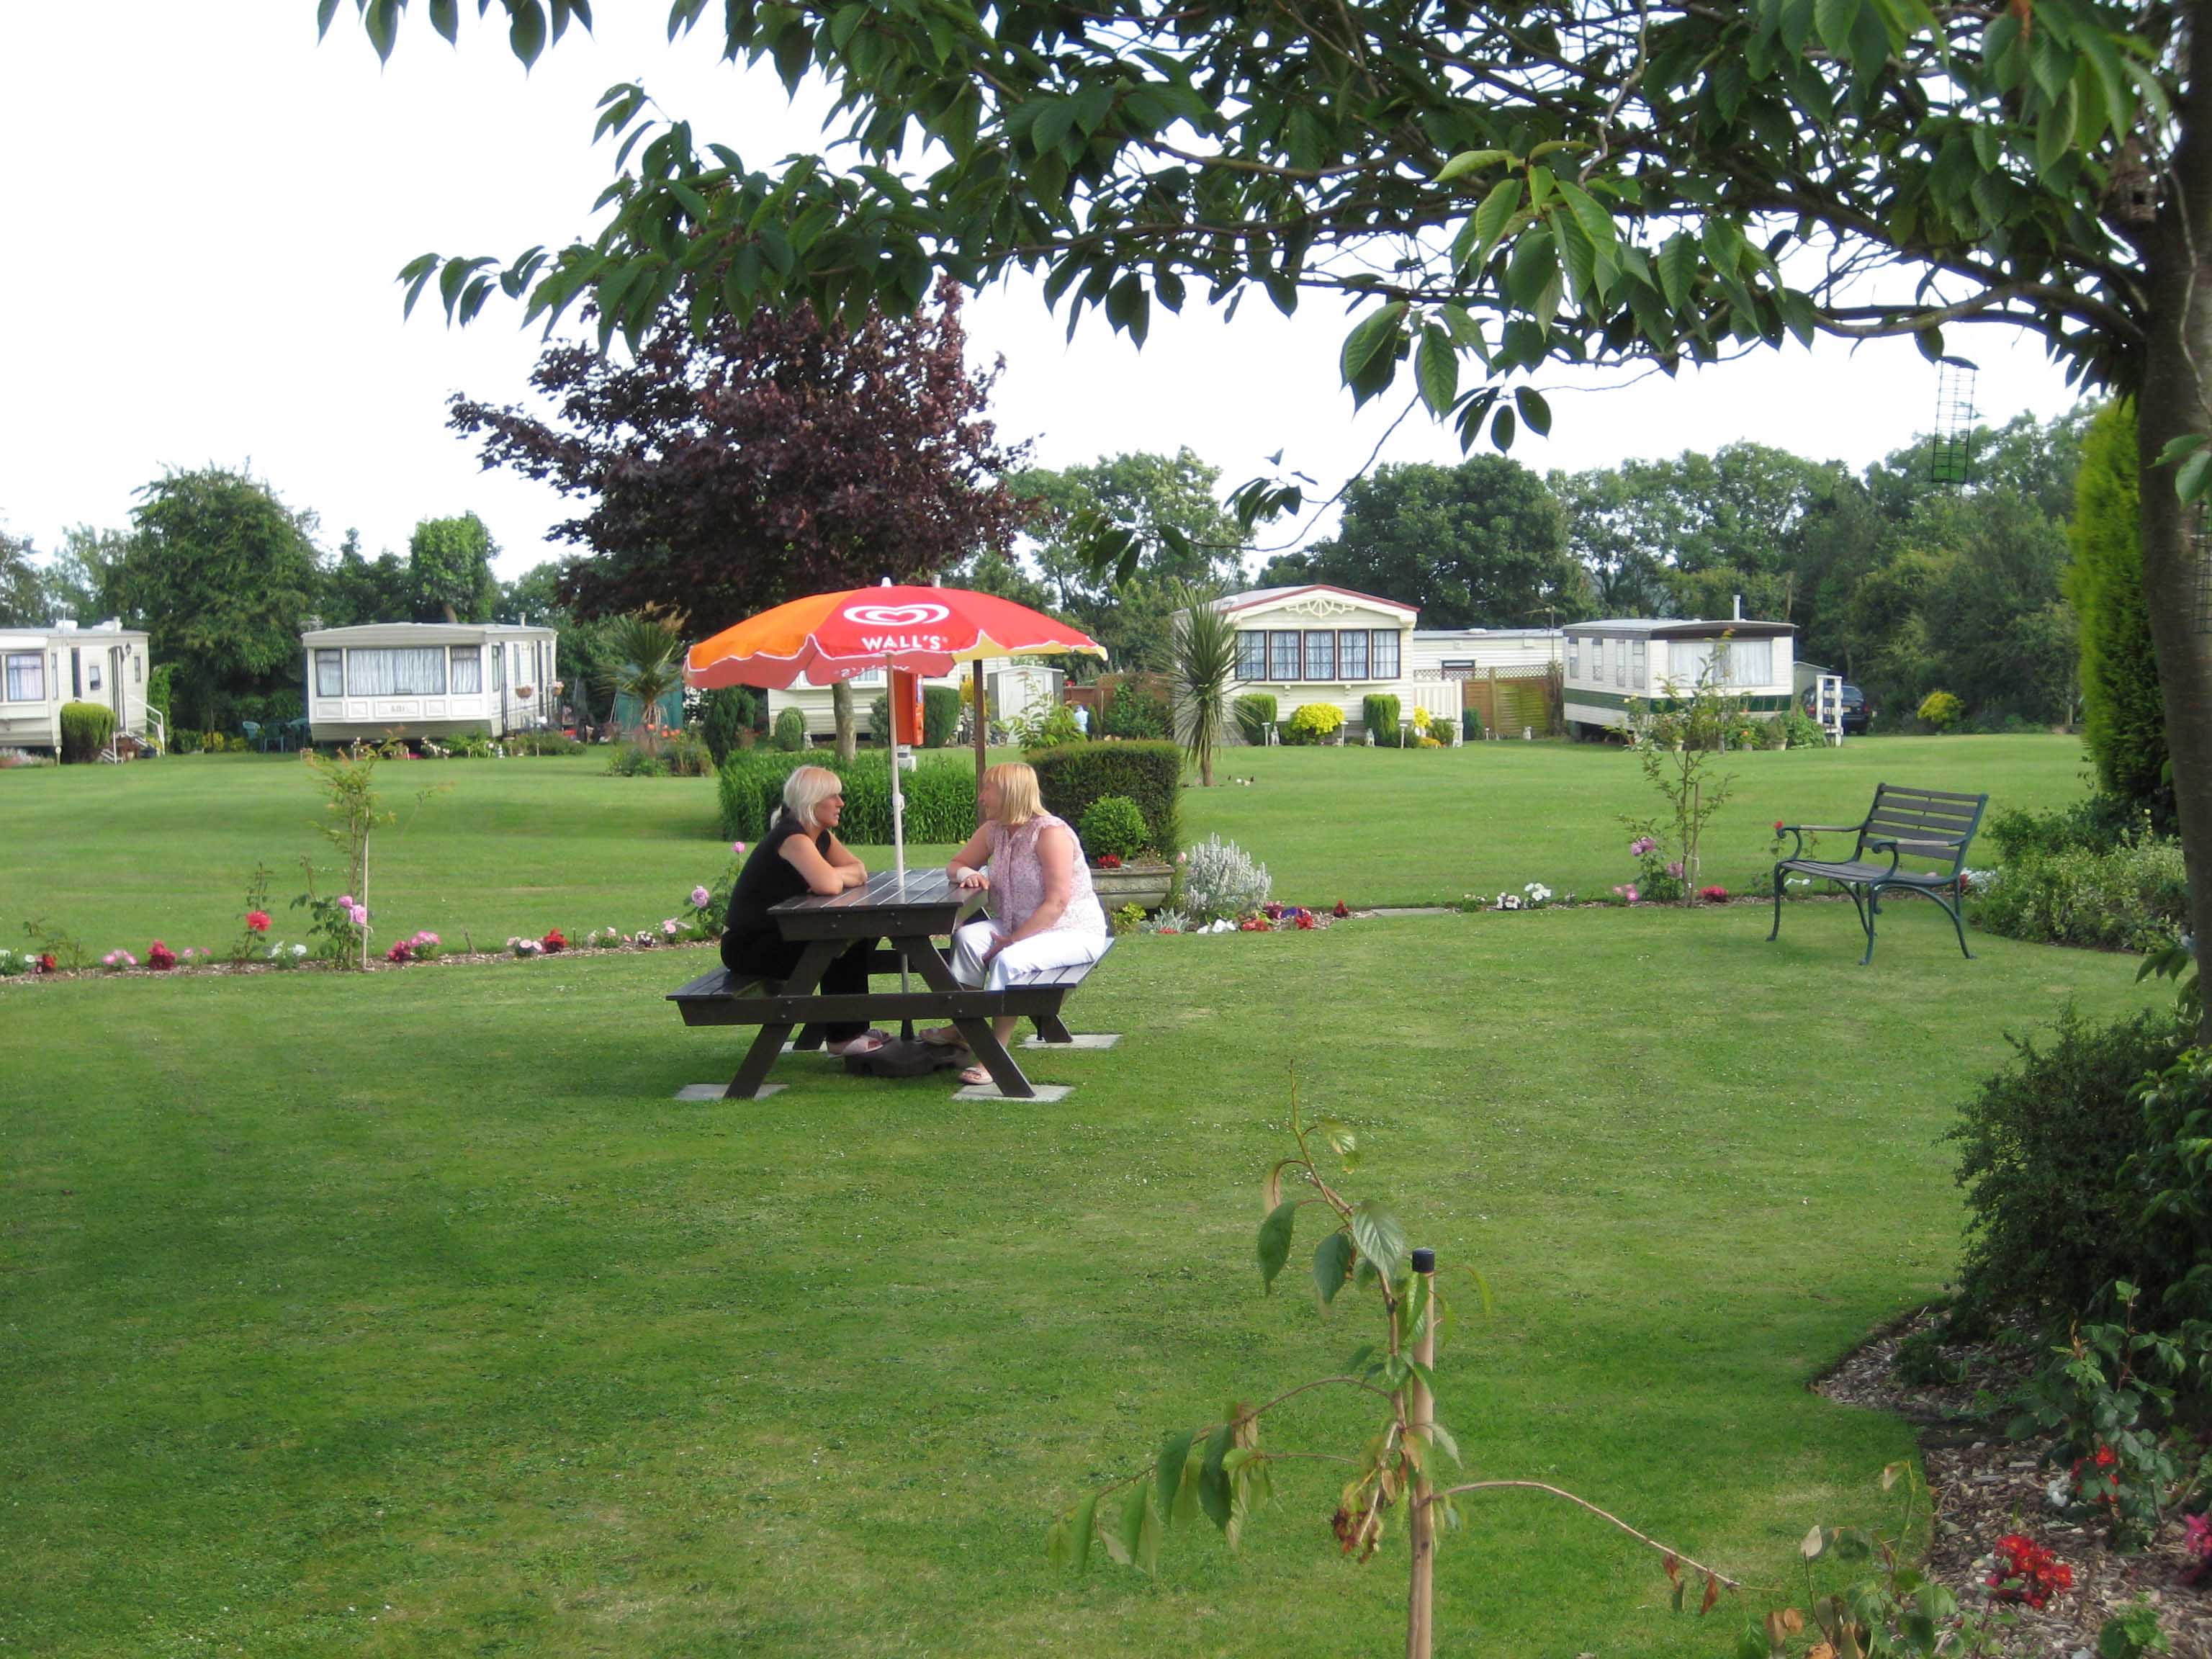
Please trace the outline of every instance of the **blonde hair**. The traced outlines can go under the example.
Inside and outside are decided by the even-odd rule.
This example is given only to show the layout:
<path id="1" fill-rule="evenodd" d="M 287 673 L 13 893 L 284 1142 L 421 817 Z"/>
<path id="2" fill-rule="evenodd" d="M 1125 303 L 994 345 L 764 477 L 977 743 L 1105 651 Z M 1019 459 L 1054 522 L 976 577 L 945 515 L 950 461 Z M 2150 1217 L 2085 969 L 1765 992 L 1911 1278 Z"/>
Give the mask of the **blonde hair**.
<path id="1" fill-rule="evenodd" d="M 810 836 L 819 831 L 817 814 L 821 805 L 831 796 L 842 793 L 843 782 L 836 773 L 821 766 L 805 765 L 795 769 L 787 778 L 781 795 L 785 809 L 795 816 Z"/>
<path id="2" fill-rule="evenodd" d="M 990 767 L 984 774 L 983 783 L 996 787 L 1000 798 L 997 821 L 1011 828 L 1021 825 L 1043 813 L 1037 775 L 1031 766 L 1020 763 L 1004 763 Z"/>

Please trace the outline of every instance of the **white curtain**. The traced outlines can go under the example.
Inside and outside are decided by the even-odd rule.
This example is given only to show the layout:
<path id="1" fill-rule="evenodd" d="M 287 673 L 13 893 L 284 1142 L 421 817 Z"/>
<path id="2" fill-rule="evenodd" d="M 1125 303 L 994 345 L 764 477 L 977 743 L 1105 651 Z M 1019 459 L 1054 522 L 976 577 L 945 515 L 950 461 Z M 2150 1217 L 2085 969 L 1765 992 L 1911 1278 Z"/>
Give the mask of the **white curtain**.
<path id="1" fill-rule="evenodd" d="M 353 649 L 347 652 L 347 683 L 349 695 L 359 696 L 442 695 L 445 690 L 446 652 L 442 647 Z"/>
<path id="2" fill-rule="evenodd" d="M 1772 641 L 1769 640 L 1729 641 L 1725 647 L 1726 667 L 1717 682 L 1732 686 L 1764 685 L 1772 678 Z M 1668 674 L 1686 692 L 1693 688 L 1708 671 L 1721 647 L 1716 641 L 1670 641 Z"/>
<path id="3" fill-rule="evenodd" d="M 480 695 L 482 689 L 482 656 L 478 647 L 452 647 L 450 653 L 450 686 L 453 696 Z"/>
<path id="4" fill-rule="evenodd" d="M 44 653 L 9 653 L 5 662 L 5 696 L 7 700 L 15 702 L 45 702 L 46 698 Z"/>
<path id="5" fill-rule="evenodd" d="M 344 696 L 343 655 L 341 650 L 318 650 L 315 653 L 316 676 L 316 694 L 319 697 L 331 698 Z"/>

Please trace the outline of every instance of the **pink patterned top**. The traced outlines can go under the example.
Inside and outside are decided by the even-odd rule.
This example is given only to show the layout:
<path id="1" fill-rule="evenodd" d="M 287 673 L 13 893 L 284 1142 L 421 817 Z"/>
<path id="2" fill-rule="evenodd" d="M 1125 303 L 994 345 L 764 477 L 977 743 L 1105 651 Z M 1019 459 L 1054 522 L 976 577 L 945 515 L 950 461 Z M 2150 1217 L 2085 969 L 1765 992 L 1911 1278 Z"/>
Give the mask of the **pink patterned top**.
<path id="1" fill-rule="evenodd" d="M 1048 825 L 1065 830 L 1074 848 L 1070 894 L 1063 912 L 1047 932 L 1071 932 L 1103 938 L 1108 929 L 1075 830 L 1056 817 L 1042 812 L 1021 825 L 1010 827 L 993 820 L 986 827 L 994 931 L 1003 937 L 1019 930 L 1044 900 L 1044 884 L 1037 846 L 1039 835 Z"/>

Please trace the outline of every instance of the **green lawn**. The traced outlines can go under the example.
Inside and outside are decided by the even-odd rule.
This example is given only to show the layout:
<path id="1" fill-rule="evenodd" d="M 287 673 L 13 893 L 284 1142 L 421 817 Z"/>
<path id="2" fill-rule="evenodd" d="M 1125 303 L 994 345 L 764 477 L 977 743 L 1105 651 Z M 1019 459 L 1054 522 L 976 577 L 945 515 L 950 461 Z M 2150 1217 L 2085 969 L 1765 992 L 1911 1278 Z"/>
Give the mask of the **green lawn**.
<path id="1" fill-rule="evenodd" d="M 1541 880 L 1559 890 L 1601 890 L 1633 876 L 1621 815 L 1649 815 L 1660 805 L 1629 753 L 1594 745 L 1500 743 L 1437 751 L 1320 749 L 1230 751 L 1222 775 L 1256 780 L 1185 793 L 1186 836 L 1224 834 L 1268 862 L 1281 897 L 1309 904 L 1397 905 L 1442 902 Z M 456 944 L 561 927 L 573 937 L 608 925 L 632 931 L 675 913 L 694 884 L 711 882 L 725 861 L 711 781 L 607 778 L 596 758 L 390 765 L 386 796 L 407 815 L 415 789 L 447 782 L 402 835 L 379 837 L 371 875 L 380 939 L 428 927 Z M 272 868 L 279 931 L 299 921 L 283 907 L 301 888 L 299 859 L 329 855 L 314 829 L 319 800 L 296 759 L 234 756 L 183 757 L 120 768 L 29 769 L 0 773 L 0 836 L 10 850 L 0 875 L 0 938 L 15 944 L 23 921 L 45 915 L 101 952 L 150 940 L 220 948 L 236 933 L 246 882 L 258 860 Z M 1729 759 L 1739 788 L 1708 833 L 1707 875 L 1737 889 L 1764 879 L 1771 821 L 1856 822 L 1881 779 L 1991 793 L 1994 807 L 2057 805 L 2082 793 L 2081 748 L 2072 738 L 2034 736 L 1861 739 L 1841 750 L 1754 753 Z M 941 860 L 944 848 L 921 848 L 916 860 Z"/>
<path id="2" fill-rule="evenodd" d="M 1896 906 L 1869 970 L 1847 908 L 1803 906 L 1774 946 L 1756 908 L 1368 920 L 1317 933 L 1125 940 L 1070 1008 L 1078 1028 L 1124 1032 L 1117 1050 L 1040 1059 L 1036 1074 L 1077 1087 L 1059 1106 L 956 1104 L 945 1084 L 851 1081 L 811 1055 L 781 1062 L 787 1091 L 762 1103 L 675 1103 L 674 1089 L 734 1068 L 738 1035 L 683 1030 L 657 997 L 705 957 L 647 953 L 384 973 L 0 985 L 1 1637 L 9 1653 L 1334 1656 L 1392 1651 L 1403 1600 L 1402 1531 L 1364 1568 L 1337 1557 L 1325 1466 L 1288 1466 L 1241 1555 L 1172 1535 L 1156 1583 L 1111 1568 L 1078 1582 L 1047 1571 L 1043 1532 L 1055 1508 L 1146 1459 L 1164 1430 L 1333 1369 L 1364 1334 L 1351 1309 L 1259 1293 L 1251 1238 L 1294 1064 L 1304 1100 L 1359 1123 L 1371 1150 L 1354 1189 L 1389 1195 L 1419 1242 L 1490 1275 L 1497 1317 L 1460 1319 L 1441 1358 L 1442 1413 L 1476 1469 L 1556 1480 L 1756 1581 L 1784 1584 L 1807 1526 L 1871 1518 L 1877 1470 L 1912 1447 L 1905 1425 L 1814 1396 L 1804 1382 L 1880 1321 L 1937 1290 L 1955 1255 L 1960 1210 L 1941 1136 L 1962 1092 L 2069 998 L 2099 1016 L 2141 1004 L 2131 959 L 1981 939 L 1964 963 L 1932 906 Z M 1668 1613 L 1655 1564 L 1546 1499 L 1498 1495 L 1444 1546 L 1437 1579 L 1442 1652 L 1710 1656 L 1733 1635 Z M 521 765 L 474 773 L 439 811 L 493 831 L 470 860 L 484 915 L 531 890 L 562 921 L 701 839 L 659 804 L 705 796 Z M 80 896 L 120 880 L 185 904 L 221 862 L 266 855 L 297 813 L 277 767 L 163 766 L 0 780 L 0 801 L 57 823 L 56 798 L 161 803 L 159 862 L 121 872 L 126 832 L 100 817 L 36 878 Z M 1285 863 L 1331 855 L 1272 805 L 1328 761 L 1361 778 L 1509 777 L 1554 793 L 1597 752 L 1263 757 L 1267 783 L 1212 815 Z M 1345 1448 L 1358 1415 L 1322 1404 L 1270 1424 L 1278 1444 Z M 1790 778 L 1791 799 L 1826 810 L 1857 790 L 1814 760 Z M 407 856 L 458 868 L 462 836 L 425 818 Z M 1986 749 L 1991 775 L 2063 780 L 2018 744 Z M 1481 831 L 1448 878 L 1352 896 L 1433 896 L 1480 866 Z M 1588 809 L 1558 837 L 1594 861 L 1607 838 Z M 1375 789 L 1378 835 L 1425 830 Z M 234 830 L 210 826 L 248 793 L 264 803 Z"/>

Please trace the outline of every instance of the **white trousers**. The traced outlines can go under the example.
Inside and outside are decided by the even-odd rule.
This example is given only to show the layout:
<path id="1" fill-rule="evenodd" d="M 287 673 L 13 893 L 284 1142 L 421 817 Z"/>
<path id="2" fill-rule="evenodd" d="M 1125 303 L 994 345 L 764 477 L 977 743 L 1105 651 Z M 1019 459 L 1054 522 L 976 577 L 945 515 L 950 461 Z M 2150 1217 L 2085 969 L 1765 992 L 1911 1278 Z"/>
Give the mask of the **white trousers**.
<path id="1" fill-rule="evenodd" d="M 963 985 L 994 990 L 1007 989 L 1045 971 L 1096 962 L 1106 948 L 1104 938 L 1072 930 L 1046 932 L 1005 947 L 985 968 L 984 957 L 996 934 L 990 921 L 975 921 L 957 928 L 953 937 L 952 972 Z"/>

